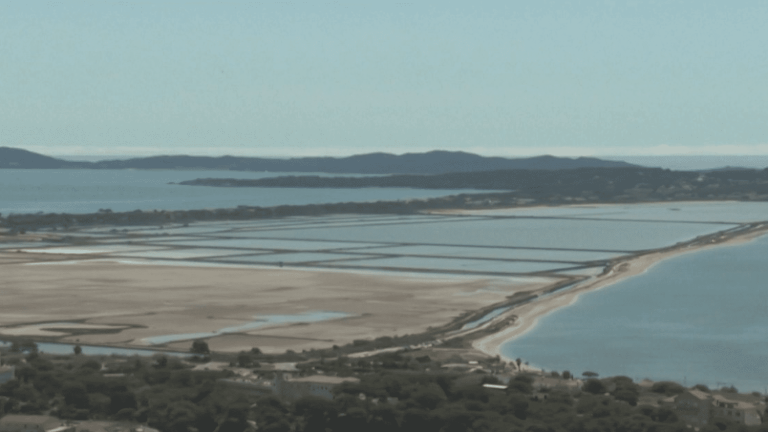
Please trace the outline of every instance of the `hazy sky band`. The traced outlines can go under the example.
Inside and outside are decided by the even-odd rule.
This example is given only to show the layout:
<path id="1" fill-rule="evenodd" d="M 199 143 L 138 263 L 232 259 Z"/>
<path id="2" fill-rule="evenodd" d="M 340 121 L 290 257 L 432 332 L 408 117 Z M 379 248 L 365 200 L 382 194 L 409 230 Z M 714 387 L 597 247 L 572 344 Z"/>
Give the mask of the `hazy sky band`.
<path id="1" fill-rule="evenodd" d="M 28 148 L 52 154 L 145 154 L 172 153 L 265 155 L 424 151 L 437 148 L 503 155 L 558 154 L 568 155 L 696 153 L 768 154 L 768 28 L 768 1 L 543 1 L 286 2 L 100 1 L 39 2 L 0 2 L 0 145 Z"/>

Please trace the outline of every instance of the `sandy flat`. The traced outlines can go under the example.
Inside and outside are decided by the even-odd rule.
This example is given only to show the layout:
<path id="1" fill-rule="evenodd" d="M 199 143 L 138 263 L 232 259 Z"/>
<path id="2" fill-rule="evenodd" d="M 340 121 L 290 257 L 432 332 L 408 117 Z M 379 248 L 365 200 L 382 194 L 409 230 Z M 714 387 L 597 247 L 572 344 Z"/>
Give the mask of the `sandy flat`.
<path id="1" fill-rule="evenodd" d="M 125 325 L 131 327 L 116 333 L 77 334 L 60 339 L 88 344 L 117 344 L 125 346 L 146 346 L 145 338 L 164 335 L 209 332 L 253 322 L 259 315 L 296 314 L 318 311 L 344 312 L 350 315 L 346 318 L 306 324 L 290 324 L 247 331 L 237 335 L 219 336 L 208 341 L 212 347 L 224 351 L 237 351 L 254 345 L 266 351 L 300 350 L 346 344 L 353 340 L 424 332 L 429 327 L 445 324 L 463 313 L 503 301 L 516 292 L 542 288 L 549 281 L 545 279 L 402 277 L 374 274 L 284 269 L 261 269 L 127 264 L 79 259 L 68 265 L 46 263 L 60 258 L 50 254 L 24 254 L 27 261 L 37 261 L 36 265 L 3 261 L 3 255 L 17 255 L 0 253 L 3 275 L 2 301 L 0 305 L 0 337 L 7 326 L 46 322 L 77 321 L 94 325 Z M 169 344 L 176 348 L 189 347 L 188 341 Z"/>

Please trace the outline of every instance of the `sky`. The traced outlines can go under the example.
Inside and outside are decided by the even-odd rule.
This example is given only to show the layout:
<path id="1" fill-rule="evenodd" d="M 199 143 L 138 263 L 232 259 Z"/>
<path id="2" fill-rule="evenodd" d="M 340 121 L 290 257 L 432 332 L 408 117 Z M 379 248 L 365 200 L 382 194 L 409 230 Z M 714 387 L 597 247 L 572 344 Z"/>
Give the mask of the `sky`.
<path id="1" fill-rule="evenodd" d="M 763 0 L 525 1 L 364 1 L 171 1 L 79 1 L 0 0 L 0 146 L 19 147 L 51 155 L 140 155 L 173 154 L 267 156 L 344 155 L 374 152 L 406 153 L 442 149 L 508 157 L 550 154 L 563 156 L 768 155 L 768 2 Z"/>

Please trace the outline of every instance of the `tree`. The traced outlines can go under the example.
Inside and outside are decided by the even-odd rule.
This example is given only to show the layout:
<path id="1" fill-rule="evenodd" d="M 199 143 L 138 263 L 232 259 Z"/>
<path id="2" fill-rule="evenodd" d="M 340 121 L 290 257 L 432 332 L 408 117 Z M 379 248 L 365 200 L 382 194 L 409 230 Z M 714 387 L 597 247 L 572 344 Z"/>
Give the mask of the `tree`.
<path id="1" fill-rule="evenodd" d="M 253 360 L 252 356 L 248 353 L 244 351 L 242 351 L 237 355 L 237 360 L 238 366 L 243 367 L 248 367 L 252 365 L 253 361 Z"/>
<path id="2" fill-rule="evenodd" d="M 570 371 L 566 370 L 562 372 L 562 377 L 565 379 L 571 379 L 572 375 L 571 375 Z"/>
<path id="3" fill-rule="evenodd" d="M 684 392 L 685 388 L 681 385 L 677 383 L 669 381 L 661 381 L 653 384 L 651 388 L 651 392 L 662 393 L 668 396 L 679 394 Z"/>
<path id="4" fill-rule="evenodd" d="M 517 392 L 519 393 L 530 394 L 533 392 L 533 388 L 534 378 L 527 374 L 517 374 L 513 379 L 509 381 L 507 389 L 507 393 L 512 393 Z"/>
<path id="5" fill-rule="evenodd" d="M 168 358 L 164 355 L 157 355 L 153 356 L 155 359 L 155 363 L 156 367 L 161 368 L 165 368 L 168 364 Z"/>
<path id="6" fill-rule="evenodd" d="M 295 402 L 295 413 L 304 417 L 305 426 L 303 430 L 308 431 L 316 430 L 323 431 L 338 417 L 338 411 L 336 406 L 333 402 L 323 399 L 315 397 L 305 397 Z"/>
<path id="7" fill-rule="evenodd" d="M 135 410 L 137 407 L 137 402 L 133 393 L 126 391 L 118 392 L 111 395 L 109 405 L 109 409 L 110 413 L 117 413 L 121 411 L 126 409 L 130 409 Z"/>
<path id="8" fill-rule="evenodd" d="M 625 401 L 631 406 L 636 406 L 638 401 L 639 395 L 638 393 L 639 392 L 624 388 L 618 390 L 613 393 L 613 396 L 618 400 Z"/>
<path id="9" fill-rule="evenodd" d="M 65 403 L 79 409 L 88 409 L 90 404 L 89 403 L 88 394 L 84 385 L 79 382 L 68 382 L 63 386 L 62 393 L 64 397 Z"/>
<path id="10" fill-rule="evenodd" d="M 80 345 L 75 345 L 73 349 L 74 354 L 76 355 L 80 355 L 82 353 L 82 349 Z"/>
<path id="11" fill-rule="evenodd" d="M 190 350 L 190 352 L 197 354 L 209 354 L 210 352 L 207 342 L 203 340 L 197 340 L 193 341 L 192 346 Z"/>
<path id="12" fill-rule="evenodd" d="M 582 373 L 583 376 L 589 378 L 594 378 L 598 376 L 599 376 L 599 374 L 595 372 L 590 371 L 586 371 Z"/>
<path id="13" fill-rule="evenodd" d="M 26 383 L 37 376 L 37 370 L 29 365 L 25 365 L 20 368 L 16 370 L 15 375 L 21 380 Z"/>
<path id="14" fill-rule="evenodd" d="M 520 370 L 520 367 L 522 362 L 521 358 L 517 358 L 515 361 L 517 365 L 517 369 Z"/>
<path id="15" fill-rule="evenodd" d="M 606 388 L 604 384 L 599 380 L 594 378 L 590 378 L 585 382 L 583 386 L 583 390 L 589 393 L 596 394 L 606 393 Z"/>

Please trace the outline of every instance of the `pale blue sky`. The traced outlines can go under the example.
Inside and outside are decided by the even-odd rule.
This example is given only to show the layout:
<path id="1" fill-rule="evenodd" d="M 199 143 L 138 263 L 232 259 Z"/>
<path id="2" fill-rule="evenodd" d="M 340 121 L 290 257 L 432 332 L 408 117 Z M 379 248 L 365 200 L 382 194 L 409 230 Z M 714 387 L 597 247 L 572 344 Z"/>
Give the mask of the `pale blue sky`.
<path id="1" fill-rule="evenodd" d="M 128 155 L 169 153 L 259 155 L 344 155 L 376 151 L 401 152 L 447 149 L 508 156 L 532 155 L 768 154 L 768 1 L 539 1 L 283 1 L 0 1 L 0 145 L 26 148 L 50 154 Z"/>

